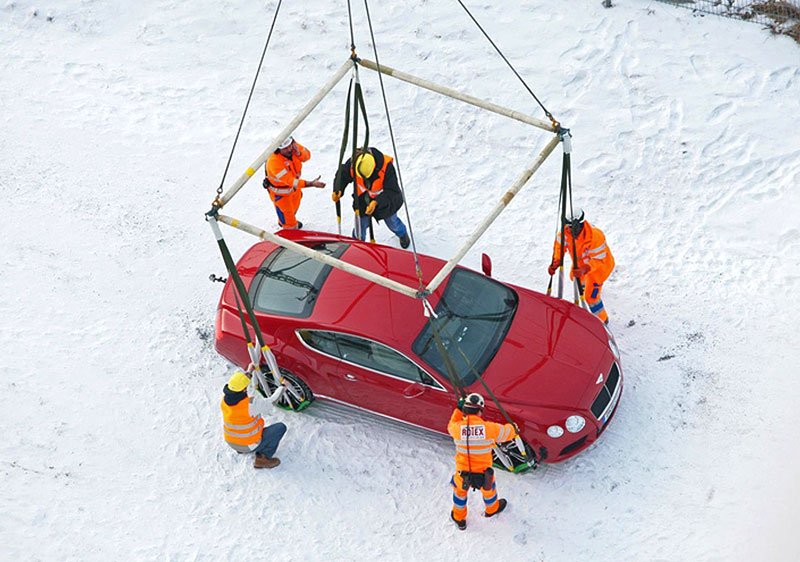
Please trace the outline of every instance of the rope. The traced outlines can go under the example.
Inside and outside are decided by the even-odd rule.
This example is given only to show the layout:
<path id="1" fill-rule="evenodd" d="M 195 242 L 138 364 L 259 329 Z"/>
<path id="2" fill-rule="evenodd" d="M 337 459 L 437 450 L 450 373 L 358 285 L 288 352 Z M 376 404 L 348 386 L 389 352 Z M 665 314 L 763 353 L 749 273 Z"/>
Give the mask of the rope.
<path id="1" fill-rule="evenodd" d="M 355 45 L 354 38 L 353 21 L 351 8 L 351 4 L 350 0 L 347 0 L 347 4 L 349 23 L 350 36 L 351 42 L 351 56 L 355 57 L 356 48 Z"/>
<path id="2" fill-rule="evenodd" d="M 558 123 L 550 112 L 545 107 L 506 57 L 484 29 L 461 0 L 457 0 L 458 2 L 490 43 L 530 94 L 535 100 L 555 127 L 557 127 Z"/>
<path id="3" fill-rule="evenodd" d="M 401 171 L 399 155 L 397 149 L 387 101 L 380 63 L 368 5 L 368 0 L 364 0 L 370 35 L 372 42 L 375 59 L 388 127 L 390 135 L 392 147 L 395 158 L 395 165 L 397 172 L 399 184 L 405 205 L 405 213 L 408 224 L 408 229 L 415 266 L 415 270 L 419 283 L 419 291 L 422 296 L 424 293 L 424 285 L 422 271 L 417 251 L 413 228 L 407 203 Z"/>
<path id="4" fill-rule="evenodd" d="M 257 71 L 254 78 L 245 107 L 242 116 L 223 174 L 219 187 L 217 189 L 217 201 L 223 192 L 223 187 L 242 128 L 254 91 L 263 63 L 272 34 L 275 26 L 282 0 L 279 0 L 276 9 L 264 47 L 262 52 Z"/>

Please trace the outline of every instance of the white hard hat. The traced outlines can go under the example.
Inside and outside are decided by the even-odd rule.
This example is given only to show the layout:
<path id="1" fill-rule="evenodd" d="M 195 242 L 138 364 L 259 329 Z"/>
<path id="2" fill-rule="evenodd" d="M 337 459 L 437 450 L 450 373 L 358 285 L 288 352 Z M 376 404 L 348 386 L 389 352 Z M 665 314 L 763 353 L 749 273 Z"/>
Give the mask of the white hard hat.
<path id="1" fill-rule="evenodd" d="M 484 398 L 480 394 L 476 393 L 472 393 L 465 397 L 464 404 L 464 408 L 471 408 L 477 410 L 482 410 L 484 407 Z"/>
<path id="2" fill-rule="evenodd" d="M 282 150 L 290 146 L 294 140 L 292 136 L 289 136 L 279 144 L 278 149 Z"/>
<path id="3" fill-rule="evenodd" d="M 566 217 L 566 223 L 580 223 L 584 222 L 585 218 L 584 212 L 582 208 L 576 207 L 572 211 L 568 211 Z"/>

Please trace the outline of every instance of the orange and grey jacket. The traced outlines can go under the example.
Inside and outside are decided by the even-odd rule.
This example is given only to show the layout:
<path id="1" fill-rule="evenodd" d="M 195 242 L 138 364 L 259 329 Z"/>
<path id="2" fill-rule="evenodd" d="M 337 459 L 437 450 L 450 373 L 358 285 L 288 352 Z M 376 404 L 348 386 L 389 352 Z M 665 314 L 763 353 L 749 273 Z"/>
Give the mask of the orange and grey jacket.
<path id="1" fill-rule="evenodd" d="M 376 148 L 370 147 L 368 151 L 375 159 L 376 166 L 371 176 L 365 180 L 354 172 L 351 159 L 346 160 L 340 167 L 335 176 L 333 191 L 342 193 L 346 187 L 355 180 L 355 188 L 353 209 L 362 212 L 372 200 L 377 201 L 377 206 L 371 217 L 382 220 L 396 213 L 403 206 L 403 198 L 392 157 L 385 155 Z"/>
<path id="2" fill-rule="evenodd" d="M 512 424 L 501 424 L 485 421 L 479 416 L 474 414 L 466 415 L 459 409 L 455 409 L 448 424 L 448 432 L 454 440 L 456 447 L 456 471 L 483 472 L 492 465 L 492 449 L 495 444 L 509 441 L 517 435 Z"/>
<path id="3" fill-rule="evenodd" d="M 288 195 L 299 189 L 306 187 L 306 181 L 301 179 L 302 163 L 310 159 L 310 151 L 295 141 L 299 154 L 295 151 L 289 159 L 276 150 L 268 159 L 265 166 L 267 180 L 264 185 L 268 190 L 272 199 L 276 196 L 283 196 Z"/>
<path id="4" fill-rule="evenodd" d="M 253 398 L 248 397 L 246 390 L 238 392 L 231 391 L 226 384 L 223 390 L 224 395 L 221 405 L 223 417 L 225 441 L 236 451 L 242 453 L 249 453 L 257 447 L 261 440 L 264 421 L 260 414 L 252 415 L 250 408 Z"/>
<path id="5" fill-rule="evenodd" d="M 584 221 L 584 225 L 582 230 L 575 241 L 577 257 L 577 268 L 587 264 L 590 268 L 587 274 L 594 282 L 602 284 L 612 272 L 615 266 L 614 258 L 608 246 L 603 232 L 598 228 L 591 225 L 588 221 Z M 565 236 L 565 253 L 572 253 L 572 234 L 568 225 L 564 230 Z M 561 258 L 561 231 L 556 233 L 553 256 L 557 258 Z"/>

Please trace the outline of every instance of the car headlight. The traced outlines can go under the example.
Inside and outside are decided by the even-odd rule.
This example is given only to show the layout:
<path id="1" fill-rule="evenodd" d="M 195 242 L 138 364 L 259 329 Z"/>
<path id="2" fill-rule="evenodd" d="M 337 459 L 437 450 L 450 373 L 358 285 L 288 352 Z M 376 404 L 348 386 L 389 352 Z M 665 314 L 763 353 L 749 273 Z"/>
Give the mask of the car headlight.
<path id="1" fill-rule="evenodd" d="M 552 438 L 559 438 L 564 434 L 564 430 L 561 426 L 557 425 L 552 425 L 547 428 L 547 434 Z"/>
<path id="2" fill-rule="evenodd" d="M 573 415 L 568 417 L 565 424 L 567 430 L 572 433 L 578 433 L 584 428 L 585 424 L 585 420 L 582 416 L 578 415 Z M 549 434 L 549 428 L 548 431 Z"/>
<path id="3" fill-rule="evenodd" d="M 620 360 L 620 353 L 613 334 L 608 327 L 604 325 L 606 333 L 607 331 L 609 348 L 610 348 L 616 360 Z"/>

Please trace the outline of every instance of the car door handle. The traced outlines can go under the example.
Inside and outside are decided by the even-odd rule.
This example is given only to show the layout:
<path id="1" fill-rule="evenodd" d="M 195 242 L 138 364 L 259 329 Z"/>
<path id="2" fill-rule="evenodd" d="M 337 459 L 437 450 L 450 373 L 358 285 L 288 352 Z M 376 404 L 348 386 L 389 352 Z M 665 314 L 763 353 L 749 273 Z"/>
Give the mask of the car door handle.
<path id="1" fill-rule="evenodd" d="M 356 376 L 350 373 L 346 373 L 344 376 L 345 379 L 349 381 L 356 381 L 358 380 Z"/>
<path id="2" fill-rule="evenodd" d="M 425 392 L 425 387 L 421 385 L 413 384 L 404 390 L 403 394 L 405 398 L 409 399 L 411 398 L 415 398 L 421 395 Z"/>

